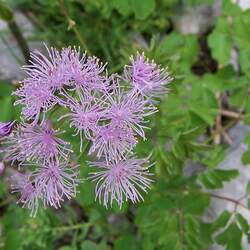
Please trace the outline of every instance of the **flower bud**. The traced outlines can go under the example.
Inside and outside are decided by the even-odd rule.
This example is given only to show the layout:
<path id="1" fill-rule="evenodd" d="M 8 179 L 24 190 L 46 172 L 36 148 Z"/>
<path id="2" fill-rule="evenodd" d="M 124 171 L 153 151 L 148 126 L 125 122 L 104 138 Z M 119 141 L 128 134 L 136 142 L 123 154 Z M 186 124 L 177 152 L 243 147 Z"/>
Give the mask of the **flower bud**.
<path id="1" fill-rule="evenodd" d="M 8 136 L 10 134 L 15 123 L 15 121 L 11 122 L 4 123 L 0 122 L 0 138 L 6 136 Z"/>

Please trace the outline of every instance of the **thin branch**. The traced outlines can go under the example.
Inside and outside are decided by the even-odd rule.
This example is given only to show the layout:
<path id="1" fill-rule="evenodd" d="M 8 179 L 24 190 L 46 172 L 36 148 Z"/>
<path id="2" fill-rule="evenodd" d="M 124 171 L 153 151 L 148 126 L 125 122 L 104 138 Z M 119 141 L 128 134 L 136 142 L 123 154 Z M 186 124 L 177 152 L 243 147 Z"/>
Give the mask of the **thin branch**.
<path id="1" fill-rule="evenodd" d="M 53 232 L 63 231 L 76 230 L 83 228 L 82 227 L 87 225 L 88 226 L 92 225 L 89 223 L 84 222 L 86 223 L 81 223 L 73 225 L 59 227 L 55 227 L 51 229 Z"/>
<path id="2" fill-rule="evenodd" d="M 222 133 L 226 142 L 230 145 L 234 144 L 233 143 L 232 139 L 231 138 L 227 132 L 223 131 Z"/>
<path id="3" fill-rule="evenodd" d="M 222 102 L 221 100 L 222 96 L 220 92 L 216 92 L 216 97 L 218 105 L 219 111 L 216 117 L 215 122 L 215 130 L 217 131 L 221 129 L 222 127 L 222 118 L 220 113 L 222 106 Z M 219 133 L 215 135 L 213 139 L 214 140 L 214 144 L 220 144 L 221 142 L 221 134 Z"/>
<path id="4" fill-rule="evenodd" d="M 179 229 L 180 237 L 180 241 L 183 247 L 184 245 L 184 218 L 182 209 L 180 209 L 179 212 Z"/>
<path id="5" fill-rule="evenodd" d="M 230 202 L 235 204 L 236 208 L 235 211 L 239 205 L 240 206 L 244 208 L 249 211 L 250 211 L 250 209 L 245 205 L 239 202 L 241 201 L 237 200 L 236 200 L 232 198 L 219 195 L 216 194 L 206 193 L 210 196 L 214 198 Z"/>
<path id="6" fill-rule="evenodd" d="M 234 112 L 235 111 L 225 110 L 221 109 L 219 112 L 221 115 L 232 118 L 237 119 L 242 119 L 243 117 L 244 116 L 240 113 Z"/>
<path id="7" fill-rule="evenodd" d="M 72 29 L 80 43 L 89 54 L 90 52 L 90 50 L 88 49 L 87 45 L 84 40 L 77 27 L 75 21 L 71 19 L 66 8 L 64 4 L 64 0 L 59 0 L 59 5 L 62 13 L 67 20 L 68 24 L 68 29 Z"/>
<path id="8" fill-rule="evenodd" d="M 228 123 L 228 124 L 223 127 L 222 127 L 218 130 L 213 133 L 204 143 L 208 143 L 213 140 L 216 135 L 224 132 L 232 127 L 237 123 L 239 119 L 234 119 L 236 120 L 233 120 L 229 122 Z"/>

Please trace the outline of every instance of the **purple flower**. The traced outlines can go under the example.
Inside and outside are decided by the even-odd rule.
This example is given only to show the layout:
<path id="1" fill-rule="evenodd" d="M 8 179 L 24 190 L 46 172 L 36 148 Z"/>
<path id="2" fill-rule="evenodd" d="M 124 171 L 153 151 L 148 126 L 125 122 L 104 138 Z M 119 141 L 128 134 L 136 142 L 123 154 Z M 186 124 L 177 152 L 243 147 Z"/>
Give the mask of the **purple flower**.
<path id="1" fill-rule="evenodd" d="M 154 113 L 158 110 L 146 100 L 147 99 L 140 95 L 138 92 L 134 91 L 127 92 L 123 91 L 119 84 L 112 92 L 107 94 L 109 98 L 107 98 L 110 103 L 110 108 L 106 114 L 106 118 L 111 120 L 112 124 L 120 126 L 126 126 L 130 128 L 134 131 L 144 139 L 145 139 L 144 129 L 148 127 L 142 125 L 146 122 L 144 118 Z"/>
<path id="2" fill-rule="evenodd" d="M 0 162 L 0 176 L 2 176 L 4 172 L 5 168 L 5 166 L 3 162 Z"/>
<path id="3" fill-rule="evenodd" d="M 9 136 L 7 142 L 6 142 L 8 146 L 5 150 L 6 155 L 6 159 L 13 162 L 18 161 L 22 163 L 25 161 L 45 161 L 51 159 L 67 158 L 67 154 L 72 151 L 69 148 L 69 144 L 58 137 L 62 132 L 52 129 L 51 121 L 46 121 L 39 125 L 34 125 L 24 124 L 20 125 L 10 138 Z"/>
<path id="4" fill-rule="evenodd" d="M 19 202 L 31 210 L 32 215 L 36 214 L 40 201 L 45 207 L 50 206 L 59 208 L 64 200 L 76 196 L 76 188 L 80 181 L 77 176 L 79 171 L 69 163 L 71 150 L 69 144 L 59 137 L 63 131 L 53 129 L 50 121 L 46 120 L 52 113 L 47 114 L 51 109 L 59 107 L 60 113 L 58 121 L 64 119 L 74 130 L 73 136 L 80 135 L 80 151 L 82 151 L 83 139 L 90 140 L 92 144 L 88 153 L 93 155 L 102 160 L 90 164 L 100 170 L 95 173 L 91 173 L 90 179 L 97 182 L 96 189 L 96 198 L 107 207 L 116 201 L 120 207 L 126 199 L 134 203 L 144 199 L 140 191 L 147 191 L 152 181 L 148 169 L 151 165 L 147 165 L 148 159 L 137 159 L 133 157 L 132 152 L 137 143 L 137 136 L 145 139 L 145 133 L 147 117 L 158 111 L 151 98 L 161 96 L 167 91 L 166 86 L 171 80 L 167 71 L 144 57 L 144 54 L 137 54 L 136 58 L 131 58 L 131 66 L 124 66 L 124 77 L 114 74 L 108 75 L 104 64 L 96 57 L 89 57 L 79 49 L 68 47 L 59 51 L 54 48 L 47 48 L 47 56 L 37 51 L 31 54 L 30 65 L 23 66 L 28 76 L 22 82 L 21 88 L 13 93 L 19 98 L 14 105 L 22 105 L 21 124 L 12 130 L 14 123 L 0 123 L 0 137 L 3 142 L 3 152 L 7 161 L 16 162 L 21 166 L 30 167 L 33 172 L 25 174 L 16 174 L 12 179 L 13 192 L 20 192 Z M 59 112 L 52 112 L 55 117 Z"/>
<path id="5" fill-rule="evenodd" d="M 61 54 L 54 48 L 49 49 L 45 44 L 48 54 L 48 58 L 38 51 L 31 53 L 31 59 L 30 64 L 23 67 L 29 77 L 24 81 L 31 85 L 35 82 L 39 82 L 46 86 L 46 87 L 51 88 L 55 90 L 60 89 L 69 82 L 71 76 L 67 72 L 71 67 L 69 58 L 65 54 L 69 52 L 73 54 L 78 53 L 74 50 L 67 48 L 63 49 Z"/>
<path id="6" fill-rule="evenodd" d="M 15 92 L 13 93 L 20 98 L 20 99 L 15 102 L 15 106 L 20 104 L 24 106 L 22 110 L 22 114 L 26 120 L 34 120 L 33 123 L 37 123 L 41 112 L 45 113 L 46 112 L 50 109 L 57 103 L 57 99 L 54 95 L 51 89 L 48 85 L 44 85 L 40 82 L 34 82 L 31 84 L 24 81 L 22 87 Z"/>
<path id="7" fill-rule="evenodd" d="M 163 95 L 163 94 L 167 92 L 165 85 L 169 84 L 172 79 L 169 74 L 166 70 L 161 68 L 156 64 L 152 61 L 151 63 L 147 58 L 146 59 L 143 53 L 141 54 L 138 53 L 135 59 L 131 57 L 131 66 L 125 66 L 124 71 L 124 76 L 127 81 L 131 82 L 132 86 L 142 94 L 142 95 L 159 97 Z"/>
<path id="8" fill-rule="evenodd" d="M 48 87 L 53 90 L 61 90 L 65 86 L 71 86 L 76 90 L 89 88 L 92 89 L 99 90 L 103 89 L 105 81 L 104 82 L 105 76 L 102 76 L 102 74 L 105 70 L 106 64 L 101 63 L 99 59 L 95 57 L 87 57 L 86 54 L 81 55 L 80 49 L 72 48 L 71 47 L 65 48 L 60 52 L 53 47 L 50 49 L 45 45 L 48 54 L 48 58 L 38 51 L 31 53 L 31 59 L 30 64 L 23 67 L 29 77 L 25 81 L 26 83 L 31 84 L 35 82 L 40 82 Z"/>
<path id="9" fill-rule="evenodd" d="M 104 90 L 108 82 L 105 75 L 102 74 L 105 70 L 106 64 L 101 63 L 99 59 L 95 57 L 87 57 L 84 55 L 79 61 L 79 55 L 75 56 L 70 57 L 70 63 L 72 66 L 71 70 L 69 73 L 72 77 L 71 85 L 73 89 L 78 91 L 81 90 L 84 92 L 87 90 L 93 90 L 100 91 Z"/>
<path id="10" fill-rule="evenodd" d="M 18 173 L 16 173 L 10 177 L 11 186 L 13 194 L 15 192 L 16 192 L 20 193 L 20 197 L 17 202 L 17 203 L 21 203 L 23 207 L 25 207 L 31 210 L 31 216 L 35 216 L 38 210 L 39 204 L 39 199 L 40 195 L 39 191 L 32 180 L 32 174 L 30 173 L 25 173 L 25 174 L 17 172 Z"/>
<path id="11" fill-rule="evenodd" d="M 150 187 L 152 180 L 147 177 L 152 175 L 148 170 L 152 165 L 143 166 L 149 162 L 148 158 L 144 159 L 138 159 L 134 158 L 123 160 L 118 160 L 110 162 L 96 162 L 90 163 L 90 167 L 96 167 L 101 170 L 94 172 L 90 173 L 89 179 L 97 182 L 95 190 L 96 196 L 100 203 L 103 203 L 106 208 L 110 202 L 111 207 L 115 199 L 121 209 L 124 200 L 130 200 L 134 203 L 144 199 L 143 198 L 140 191 L 148 192 L 147 191 Z"/>
<path id="12" fill-rule="evenodd" d="M 70 110 L 70 112 L 60 117 L 59 121 L 60 120 L 67 117 L 70 121 L 70 127 L 75 127 L 75 132 L 74 136 L 80 134 L 80 151 L 82 150 L 83 140 L 83 135 L 88 139 L 92 139 L 97 132 L 99 128 L 98 122 L 102 119 L 104 112 L 104 108 L 103 103 L 105 102 L 88 95 L 84 95 L 78 94 L 78 100 L 73 98 L 66 93 L 60 93 L 67 99 L 64 103 Z"/>
<path id="13" fill-rule="evenodd" d="M 0 138 L 3 137 L 10 135 L 11 132 L 15 123 L 15 121 L 11 122 L 4 123 L 0 122 Z"/>
<path id="14" fill-rule="evenodd" d="M 34 182 L 39 189 L 41 193 L 41 198 L 43 201 L 44 206 L 52 206 L 56 208 L 61 207 L 61 203 L 66 199 L 70 199 L 76 196 L 76 188 L 80 181 L 77 177 L 79 173 L 78 169 L 77 171 L 78 166 L 70 167 L 67 161 L 62 162 L 56 161 L 48 161 L 41 166 L 34 174 L 35 177 Z"/>
<path id="15" fill-rule="evenodd" d="M 101 127 L 96 136 L 92 141 L 92 145 L 89 151 L 89 154 L 96 153 L 96 156 L 99 158 L 103 156 L 108 160 L 119 158 L 123 158 L 125 154 L 126 153 L 131 151 L 136 144 L 137 142 L 131 129 L 127 127 L 123 126 L 116 126 L 112 124 L 111 124 Z"/>

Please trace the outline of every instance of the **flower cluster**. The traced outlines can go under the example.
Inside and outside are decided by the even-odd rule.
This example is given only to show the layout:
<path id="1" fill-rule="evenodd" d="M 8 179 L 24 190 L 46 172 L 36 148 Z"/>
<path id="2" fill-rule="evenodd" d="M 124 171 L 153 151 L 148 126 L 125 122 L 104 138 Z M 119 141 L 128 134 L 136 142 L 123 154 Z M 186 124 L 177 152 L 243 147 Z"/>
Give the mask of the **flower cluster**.
<path id="1" fill-rule="evenodd" d="M 96 199 L 105 206 L 112 205 L 115 200 L 121 208 L 124 201 L 138 202 L 143 199 L 141 191 L 146 192 L 150 186 L 149 157 L 142 159 L 137 159 L 133 151 L 139 139 L 146 140 L 145 132 L 147 117 L 157 112 L 153 99 L 160 97 L 166 93 L 166 86 L 171 80 L 167 71 L 145 58 L 144 54 L 137 54 L 136 58 L 131 58 L 131 64 L 124 67 L 124 71 L 122 75 L 115 74 L 107 75 L 106 64 L 101 63 L 98 58 L 81 54 L 79 49 L 68 47 L 59 51 L 54 48 L 47 49 L 48 57 L 37 51 L 31 54 L 30 64 L 24 67 L 28 77 L 23 80 L 20 88 L 14 94 L 20 98 L 14 105 L 22 105 L 22 121 L 7 138 L 5 145 L 6 160 L 18 164 L 20 172 L 11 177 L 13 192 L 20 192 L 19 203 L 28 208 L 35 214 L 40 204 L 57 208 L 61 206 L 61 202 L 76 195 L 76 187 L 80 181 L 78 177 L 78 168 L 71 163 L 72 152 L 70 145 L 61 138 L 62 131 L 53 128 L 53 123 L 57 123 L 57 128 L 63 124 L 75 130 L 72 136 L 79 136 L 80 153 L 86 140 L 90 141 L 89 155 L 99 160 L 89 163 L 95 170 L 89 174 L 89 179 L 96 182 Z M 12 124 L 7 124 L 2 130 L 8 133 Z M 59 108 L 64 111 L 57 116 L 55 111 Z M 31 168 L 27 171 L 23 171 L 27 166 Z"/>

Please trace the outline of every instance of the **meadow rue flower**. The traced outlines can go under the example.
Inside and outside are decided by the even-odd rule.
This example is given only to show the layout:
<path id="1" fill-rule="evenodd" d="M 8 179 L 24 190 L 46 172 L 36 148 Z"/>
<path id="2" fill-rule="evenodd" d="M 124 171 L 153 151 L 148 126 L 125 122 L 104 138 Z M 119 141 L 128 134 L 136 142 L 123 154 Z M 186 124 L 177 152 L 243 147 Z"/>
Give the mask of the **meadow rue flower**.
<path id="1" fill-rule="evenodd" d="M 102 101 L 88 94 L 78 94 L 78 99 L 72 97 L 65 93 L 61 93 L 66 99 L 65 105 L 69 108 L 69 112 L 59 118 L 59 122 L 61 119 L 68 118 L 70 121 L 70 126 L 75 128 L 75 135 L 80 135 L 80 151 L 82 151 L 83 139 L 83 135 L 87 139 L 92 139 L 95 133 L 96 135 L 99 129 L 99 125 L 98 122 L 102 120 L 104 115 L 105 111 L 104 101 Z"/>
<path id="2" fill-rule="evenodd" d="M 70 61 L 66 56 L 62 56 L 59 51 L 54 48 L 49 48 L 45 45 L 48 54 L 48 58 L 38 51 L 31 53 L 31 57 L 30 64 L 23 67 L 23 68 L 29 77 L 24 81 L 27 83 L 32 85 L 35 82 L 39 82 L 43 84 L 41 85 L 46 87 L 55 90 L 60 89 L 69 82 L 71 76 L 67 73 L 67 69 L 71 68 Z M 69 48 L 64 50 L 71 51 L 71 49 Z"/>
<path id="3" fill-rule="evenodd" d="M 89 178 L 93 181 L 97 182 L 95 190 L 96 196 L 100 203 L 103 203 L 106 208 L 109 203 L 112 207 L 113 201 L 116 201 L 121 208 L 123 202 L 129 200 L 133 203 L 143 200 L 143 196 L 141 195 L 140 191 L 147 192 L 147 188 L 149 190 L 152 180 L 148 177 L 152 175 L 148 170 L 152 165 L 149 164 L 149 159 L 138 159 L 133 157 L 128 159 L 120 160 L 116 160 L 109 162 L 94 162 L 90 163 L 90 167 L 95 167 L 97 168 L 96 172 L 91 172 Z"/>
<path id="4" fill-rule="evenodd" d="M 118 158 L 123 158 L 126 153 L 132 150 L 135 145 L 136 145 L 137 141 L 132 130 L 130 128 L 123 126 L 118 126 L 111 123 L 107 125 L 100 128 L 94 139 L 92 139 L 92 145 L 89 151 L 89 154 L 96 153 L 97 158 L 100 158 L 104 156 L 106 160 L 110 160 Z"/>
<path id="5" fill-rule="evenodd" d="M 21 203 L 23 207 L 25 207 L 31 210 L 31 216 L 35 216 L 38 210 L 39 204 L 39 198 L 41 194 L 40 194 L 39 190 L 35 185 L 35 184 L 32 180 L 32 173 L 28 172 L 29 173 L 21 173 L 17 172 L 11 176 L 10 179 L 12 191 L 13 193 L 18 192 L 20 196 L 17 202 L 17 203 Z"/>
<path id="6" fill-rule="evenodd" d="M 22 114 L 25 119 L 29 120 L 33 120 L 33 123 L 37 123 L 39 119 L 41 113 L 45 113 L 53 107 L 57 103 L 57 99 L 54 95 L 51 89 L 48 85 L 44 85 L 40 82 L 35 80 L 32 84 L 25 81 L 23 81 L 22 87 L 13 93 L 20 98 L 15 103 L 15 105 L 21 105 L 23 106 L 22 110 Z"/>
<path id="7" fill-rule="evenodd" d="M 72 67 L 70 72 L 68 73 L 70 74 L 72 79 L 71 84 L 74 90 L 80 91 L 93 90 L 100 91 L 105 90 L 106 86 L 108 83 L 106 76 L 106 75 L 103 74 L 105 71 L 106 64 L 104 64 L 96 57 L 85 57 L 85 54 L 79 61 L 79 53 L 77 56 L 73 57 L 70 58 Z"/>
<path id="8" fill-rule="evenodd" d="M 44 206 L 52 206 L 56 208 L 60 207 L 62 202 L 66 199 L 70 199 L 76 196 L 76 188 L 80 181 L 77 177 L 79 173 L 78 166 L 70 167 L 68 161 L 56 161 L 50 160 L 40 165 L 38 170 L 34 174 L 35 177 L 34 181 L 35 185 L 40 188 L 39 189 L 41 193 L 41 198 L 43 201 Z"/>
<path id="9" fill-rule="evenodd" d="M 59 137 L 63 131 L 53 129 L 50 119 L 58 122 L 57 127 L 64 125 L 74 128 L 73 136 L 80 135 L 80 152 L 85 139 L 91 142 L 88 154 L 98 158 L 99 162 L 90 163 L 91 167 L 97 167 L 98 171 L 90 174 L 90 179 L 97 182 L 96 187 L 96 198 L 105 206 L 112 205 L 115 200 L 121 208 L 124 201 L 129 200 L 134 203 L 143 200 L 141 191 L 147 192 L 152 182 L 148 168 L 152 166 L 149 162 L 149 157 L 145 159 L 138 159 L 133 156 L 133 150 L 137 143 L 139 137 L 146 139 L 145 133 L 147 118 L 158 111 L 151 99 L 155 97 L 161 97 L 166 91 L 166 85 L 172 80 L 166 70 L 145 58 L 144 54 L 137 54 L 136 58 L 131 57 L 131 65 L 125 66 L 123 77 L 116 74 L 107 75 L 106 64 L 101 62 L 98 58 L 81 53 L 80 49 L 68 47 L 59 51 L 54 48 L 47 48 L 47 57 L 37 51 L 31 54 L 30 65 L 24 67 L 28 77 L 22 81 L 22 85 L 14 94 L 19 98 L 14 105 L 22 105 L 21 122 L 12 132 L 13 123 L 0 123 L 0 138 L 2 136 L 5 160 L 12 162 L 16 161 L 27 170 L 31 168 L 32 172 L 18 174 L 12 177 L 13 182 L 12 186 L 14 192 L 20 192 L 19 202 L 31 210 L 32 215 L 36 214 L 39 204 L 59 208 L 64 200 L 70 199 L 76 195 L 76 187 L 80 183 L 78 166 L 72 167 L 70 145 Z"/>
<path id="10" fill-rule="evenodd" d="M 27 208 L 31 210 L 31 216 L 35 216 L 41 203 L 45 207 L 49 206 L 59 208 L 62 202 L 66 199 L 70 199 L 76 196 L 76 189 L 77 185 L 82 181 L 76 177 L 79 173 L 77 165 L 73 166 L 69 166 L 68 161 L 55 161 L 51 160 L 41 164 L 37 171 L 24 173 L 17 172 L 10 177 L 11 187 L 13 193 L 18 192 L 20 196 L 17 202 L 22 204 L 22 206 Z"/>
<path id="11" fill-rule="evenodd" d="M 144 55 L 144 53 L 140 54 L 138 52 L 136 57 L 131 57 L 131 65 L 125 66 L 124 71 L 124 78 L 131 83 L 133 87 L 137 90 L 143 95 L 154 97 L 160 97 L 167 92 L 166 86 L 170 83 L 172 79 L 166 69 L 160 68 L 157 64 L 152 61 L 150 62 Z"/>
<path id="12" fill-rule="evenodd" d="M 45 121 L 39 125 L 22 124 L 18 126 L 16 130 L 11 137 L 9 137 L 7 143 L 6 141 L 7 146 L 5 150 L 6 156 L 6 160 L 13 162 L 18 160 L 21 164 L 25 161 L 39 161 L 43 162 L 47 160 L 52 159 L 67 158 L 68 153 L 71 152 L 70 148 L 68 143 L 58 137 L 62 132 L 58 130 L 54 130 L 50 121 Z"/>
<path id="13" fill-rule="evenodd" d="M 8 122 L 6 123 L 0 122 L 0 138 L 3 137 L 10 135 L 11 132 L 15 123 L 15 121 L 11 121 L 13 122 Z"/>
<path id="14" fill-rule="evenodd" d="M 144 118 L 151 115 L 157 111 L 157 110 L 153 105 L 149 104 L 148 100 L 142 96 L 137 92 L 133 91 L 125 92 L 118 83 L 118 87 L 114 88 L 112 92 L 107 94 L 108 96 L 108 101 L 110 102 L 110 106 L 109 110 L 106 114 L 106 118 L 111 120 L 112 124 L 115 124 L 119 126 L 126 126 L 130 128 L 134 131 L 144 139 L 145 139 L 145 135 L 144 130 L 146 128 L 143 124 L 147 123 Z"/>

